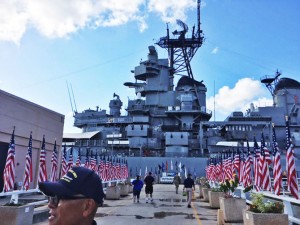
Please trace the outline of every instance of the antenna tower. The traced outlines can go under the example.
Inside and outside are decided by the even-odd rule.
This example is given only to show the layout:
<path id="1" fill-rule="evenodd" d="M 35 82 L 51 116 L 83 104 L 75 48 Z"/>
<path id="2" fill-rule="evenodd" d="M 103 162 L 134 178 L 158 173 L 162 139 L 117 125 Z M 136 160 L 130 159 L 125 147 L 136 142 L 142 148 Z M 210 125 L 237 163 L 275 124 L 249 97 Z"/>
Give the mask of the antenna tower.
<path id="1" fill-rule="evenodd" d="M 200 0 L 197 0 L 197 32 L 194 25 L 192 29 L 192 33 L 191 37 L 186 37 L 188 30 L 188 26 L 180 20 L 176 20 L 177 24 L 182 28 L 181 32 L 176 30 L 172 32 L 174 38 L 171 38 L 170 36 L 168 24 L 167 25 L 167 36 L 161 38 L 156 44 L 163 48 L 165 48 L 168 52 L 171 70 L 171 76 L 173 79 L 174 75 L 186 75 L 194 81 L 194 78 L 190 63 L 197 51 L 202 45 L 204 39 L 202 31 L 200 28 Z M 195 88 L 198 100 L 199 101 L 198 93 L 196 88 Z M 194 82 L 194 86 L 196 86 L 196 82 Z"/>

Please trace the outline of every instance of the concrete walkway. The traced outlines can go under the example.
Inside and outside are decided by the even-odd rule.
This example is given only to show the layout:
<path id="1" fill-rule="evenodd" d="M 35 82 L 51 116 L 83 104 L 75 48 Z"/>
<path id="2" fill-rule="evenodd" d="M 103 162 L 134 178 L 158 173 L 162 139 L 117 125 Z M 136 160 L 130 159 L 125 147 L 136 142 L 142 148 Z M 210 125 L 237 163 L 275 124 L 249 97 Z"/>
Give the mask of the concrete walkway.
<path id="1" fill-rule="evenodd" d="M 133 199 L 132 194 L 121 198 L 120 200 L 104 200 L 104 206 L 99 208 L 98 209 L 95 219 L 99 225 L 134 225 L 132 224 L 146 225 L 217 225 L 217 210 L 210 209 L 209 204 L 198 199 L 199 193 L 198 186 L 195 193 L 195 198 L 192 203 L 192 208 L 187 208 L 186 197 L 182 196 L 182 191 L 183 187 L 181 184 L 179 194 L 176 194 L 174 185 L 170 184 L 156 184 L 154 187 L 154 191 L 153 195 L 154 199 L 153 203 L 146 203 L 144 189 L 142 190 L 140 203 L 133 203 Z M 44 225 L 48 224 L 47 220 L 43 221 L 45 222 L 35 223 L 35 225 Z"/>

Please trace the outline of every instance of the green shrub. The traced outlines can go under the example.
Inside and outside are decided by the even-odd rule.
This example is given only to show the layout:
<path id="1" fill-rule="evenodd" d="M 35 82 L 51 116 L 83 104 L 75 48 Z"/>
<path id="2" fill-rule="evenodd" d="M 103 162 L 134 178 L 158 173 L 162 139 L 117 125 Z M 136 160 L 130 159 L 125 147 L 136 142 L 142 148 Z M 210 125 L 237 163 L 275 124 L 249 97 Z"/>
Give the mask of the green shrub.
<path id="1" fill-rule="evenodd" d="M 263 194 L 259 194 L 253 193 L 251 194 L 252 204 L 249 209 L 249 210 L 256 213 L 283 213 L 284 209 L 284 206 L 282 202 L 272 201 L 263 202 Z"/>

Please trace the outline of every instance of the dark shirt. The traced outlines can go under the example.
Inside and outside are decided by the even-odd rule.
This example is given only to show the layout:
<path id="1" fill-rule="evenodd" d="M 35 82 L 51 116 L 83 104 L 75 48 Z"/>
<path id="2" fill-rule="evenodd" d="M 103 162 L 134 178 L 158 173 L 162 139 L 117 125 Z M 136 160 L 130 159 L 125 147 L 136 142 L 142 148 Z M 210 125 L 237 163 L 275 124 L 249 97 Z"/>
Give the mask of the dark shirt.
<path id="1" fill-rule="evenodd" d="M 93 221 L 93 224 L 91 225 L 97 225 L 97 223 L 94 219 Z"/>
<path id="2" fill-rule="evenodd" d="M 144 181 L 146 185 L 147 186 L 152 186 L 154 181 L 154 178 L 151 176 L 149 175 L 148 174 L 144 180 Z"/>
<path id="3" fill-rule="evenodd" d="M 184 182 L 184 187 L 186 188 L 190 188 L 195 187 L 194 180 L 191 178 L 189 177 L 185 179 Z"/>

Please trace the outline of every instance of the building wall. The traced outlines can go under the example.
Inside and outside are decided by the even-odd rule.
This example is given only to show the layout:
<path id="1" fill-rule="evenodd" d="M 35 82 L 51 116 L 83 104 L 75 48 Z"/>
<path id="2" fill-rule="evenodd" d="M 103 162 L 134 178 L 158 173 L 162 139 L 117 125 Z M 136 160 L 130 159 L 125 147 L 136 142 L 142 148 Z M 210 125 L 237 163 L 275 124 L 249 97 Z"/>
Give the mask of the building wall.
<path id="1" fill-rule="evenodd" d="M 8 93 L 0 90 L 0 137 L 0 142 L 4 144 L 10 142 L 12 132 L 15 126 L 15 138 L 16 150 L 15 161 L 16 175 L 15 179 L 18 184 L 21 185 L 23 181 L 25 168 L 25 159 L 27 151 L 30 134 L 32 132 L 33 141 L 32 146 L 33 148 L 32 153 L 33 181 L 30 185 L 30 188 L 35 188 L 37 185 L 37 180 L 39 164 L 39 158 L 43 135 L 45 135 L 46 145 L 46 158 L 48 177 L 50 174 L 51 158 L 55 140 L 57 141 L 57 150 L 60 150 L 62 141 L 64 121 L 64 115 L 58 113 Z M 0 157 L 6 157 L 8 149 L 1 149 L 0 153 Z M 3 176 L 3 169 L 0 172 L 0 188 L 2 188 L 3 182 L 2 178 Z"/>

